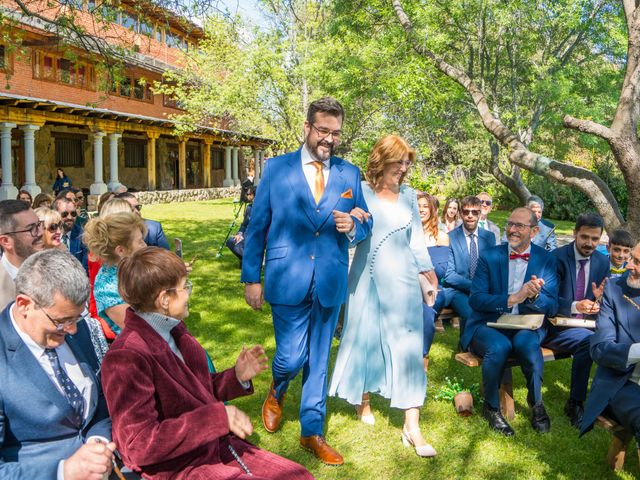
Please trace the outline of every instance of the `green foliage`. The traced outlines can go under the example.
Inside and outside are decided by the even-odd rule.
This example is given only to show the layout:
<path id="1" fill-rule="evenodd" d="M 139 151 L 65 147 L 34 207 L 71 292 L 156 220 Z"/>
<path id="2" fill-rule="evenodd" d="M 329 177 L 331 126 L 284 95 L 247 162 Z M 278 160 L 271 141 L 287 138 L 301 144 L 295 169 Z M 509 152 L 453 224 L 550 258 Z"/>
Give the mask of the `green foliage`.
<path id="1" fill-rule="evenodd" d="M 457 394 L 463 392 L 470 392 L 476 404 L 481 400 L 479 384 L 477 383 L 466 385 L 463 379 L 445 377 L 443 385 L 439 388 L 438 392 L 434 397 L 436 400 L 452 402 Z"/>

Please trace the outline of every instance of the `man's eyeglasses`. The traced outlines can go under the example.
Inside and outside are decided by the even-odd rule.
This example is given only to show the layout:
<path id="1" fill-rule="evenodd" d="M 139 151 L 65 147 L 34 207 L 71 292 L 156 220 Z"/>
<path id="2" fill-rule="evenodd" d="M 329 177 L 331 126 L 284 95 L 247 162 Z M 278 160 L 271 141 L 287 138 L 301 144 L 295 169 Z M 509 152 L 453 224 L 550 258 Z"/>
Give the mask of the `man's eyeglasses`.
<path id="1" fill-rule="evenodd" d="M 532 226 L 533 225 L 520 223 L 515 222 L 507 221 L 505 225 L 505 229 L 510 229 L 514 228 L 519 231 L 523 231 L 527 228 L 531 228 Z"/>
<path id="2" fill-rule="evenodd" d="M 170 291 L 174 290 L 175 291 L 182 290 L 186 291 L 189 296 L 191 295 L 193 289 L 193 285 L 190 280 L 186 280 L 184 286 L 181 288 L 169 288 L 165 290 Z"/>
<path id="3" fill-rule="evenodd" d="M 77 217 L 78 213 L 74 210 L 75 211 L 65 211 L 60 213 L 61 217 L 64 218 L 70 216 L 73 218 Z"/>
<path id="4" fill-rule="evenodd" d="M 480 204 L 486 206 L 491 206 L 492 204 L 492 200 L 480 200 Z"/>
<path id="5" fill-rule="evenodd" d="M 480 212 L 480 210 L 474 209 L 462 209 L 461 211 L 463 216 L 467 216 L 470 215 L 475 216 L 479 216 Z"/>
<path id="6" fill-rule="evenodd" d="M 21 230 L 6 232 L 2 233 L 2 235 L 22 233 L 29 232 L 32 237 L 36 238 L 44 225 L 44 221 L 40 221 L 35 223 L 27 225 L 25 229 Z"/>
<path id="7" fill-rule="evenodd" d="M 331 135 L 333 139 L 338 140 L 340 139 L 342 133 L 341 130 L 331 130 L 324 127 L 317 127 L 313 124 L 311 124 L 311 127 L 316 130 L 316 132 L 320 135 L 321 139 L 327 138 L 327 137 Z"/>
<path id="8" fill-rule="evenodd" d="M 68 328 L 77 323 L 82 317 L 82 314 L 74 318 L 63 320 L 65 319 L 55 319 L 50 316 L 43 307 L 39 307 L 51 322 L 55 326 L 56 332 L 62 332 L 66 328 Z"/>
<path id="9" fill-rule="evenodd" d="M 59 223 L 51 224 L 48 226 L 46 228 L 47 231 L 52 234 L 59 230 L 62 230 L 63 228 L 63 223 L 61 222 Z"/>

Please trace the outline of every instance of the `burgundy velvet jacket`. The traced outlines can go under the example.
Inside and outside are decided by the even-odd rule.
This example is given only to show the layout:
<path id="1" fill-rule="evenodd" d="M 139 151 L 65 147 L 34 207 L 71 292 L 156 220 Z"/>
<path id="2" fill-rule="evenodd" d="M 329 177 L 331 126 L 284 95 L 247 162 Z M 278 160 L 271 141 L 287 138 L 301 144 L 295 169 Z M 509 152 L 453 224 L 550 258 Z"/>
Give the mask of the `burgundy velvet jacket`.
<path id="1" fill-rule="evenodd" d="M 223 402 L 253 392 L 253 387 L 246 391 L 238 381 L 233 368 L 210 375 L 204 350 L 182 322 L 173 329 L 172 334 L 185 362 L 177 357 L 163 338 L 144 320 L 128 308 L 125 320 L 125 328 L 109 349 L 102 363 L 103 389 L 113 424 L 113 437 L 126 465 L 134 471 L 143 472 L 145 478 L 161 479 L 174 478 L 187 478 L 191 468 L 206 464 L 220 463 L 220 443 L 229 433 L 227 414 Z"/>

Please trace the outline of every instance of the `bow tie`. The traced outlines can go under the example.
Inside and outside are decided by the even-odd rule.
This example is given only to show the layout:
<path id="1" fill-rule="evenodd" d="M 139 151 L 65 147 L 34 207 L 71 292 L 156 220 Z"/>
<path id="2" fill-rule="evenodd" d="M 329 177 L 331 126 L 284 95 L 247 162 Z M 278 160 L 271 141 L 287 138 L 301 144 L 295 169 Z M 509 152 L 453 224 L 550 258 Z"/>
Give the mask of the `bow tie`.
<path id="1" fill-rule="evenodd" d="M 514 252 L 511 252 L 509 256 L 509 260 L 524 259 L 522 260 L 528 261 L 530 257 L 530 254 L 528 253 L 519 254 Z"/>

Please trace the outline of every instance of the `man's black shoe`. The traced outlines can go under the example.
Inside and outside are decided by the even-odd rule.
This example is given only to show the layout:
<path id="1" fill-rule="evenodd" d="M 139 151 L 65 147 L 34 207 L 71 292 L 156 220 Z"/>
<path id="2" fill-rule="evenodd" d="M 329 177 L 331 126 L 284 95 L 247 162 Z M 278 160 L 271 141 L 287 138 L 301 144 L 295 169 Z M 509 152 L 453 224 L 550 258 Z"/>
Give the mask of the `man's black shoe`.
<path id="1" fill-rule="evenodd" d="M 566 403 L 564 407 L 564 411 L 571 421 L 571 425 L 579 429 L 581 426 L 584 410 L 583 406 L 583 402 L 575 400 L 570 398 Z"/>
<path id="2" fill-rule="evenodd" d="M 503 416 L 499 409 L 493 409 L 485 403 L 483 409 L 483 414 L 484 418 L 488 421 L 490 428 L 504 435 L 509 437 L 515 435 L 515 432 Z"/>
<path id="3" fill-rule="evenodd" d="M 550 419 L 542 402 L 540 402 L 532 406 L 531 426 L 538 432 L 541 433 L 546 433 L 550 431 Z"/>

